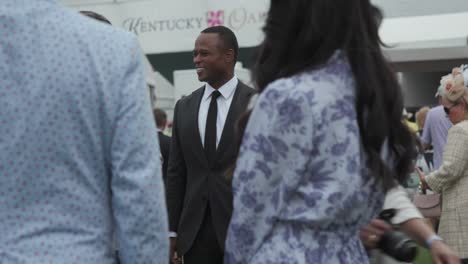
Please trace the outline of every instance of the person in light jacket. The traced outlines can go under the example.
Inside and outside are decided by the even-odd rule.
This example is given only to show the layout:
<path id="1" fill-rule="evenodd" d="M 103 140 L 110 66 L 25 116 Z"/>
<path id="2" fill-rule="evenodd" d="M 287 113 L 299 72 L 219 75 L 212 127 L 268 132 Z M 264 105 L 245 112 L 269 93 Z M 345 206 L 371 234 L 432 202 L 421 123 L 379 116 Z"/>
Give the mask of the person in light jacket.
<path id="1" fill-rule="evenodd" d="M 446 242 L 446 243 L 458 253 L 462 259 L 462 263 L 468 263 L 468 151 L 468 89 L 464 80 L 464 75 L 468 75 L 465 68 L 465 73 L 463 73 L 461 68 L 453 68 L 452 74 L 442 77 L 441 84 L 444 88 L 442 96 L 442 104 L 449 120 L 455 125 L 449 131 L 446 146 L 443 155 L 443 163 L 439 168 L 426 176 L 420 171 L 420 178 L 424 186 L 437 193 L 442 193 L 442 211 L 439 228 L 440 235 Z"/>

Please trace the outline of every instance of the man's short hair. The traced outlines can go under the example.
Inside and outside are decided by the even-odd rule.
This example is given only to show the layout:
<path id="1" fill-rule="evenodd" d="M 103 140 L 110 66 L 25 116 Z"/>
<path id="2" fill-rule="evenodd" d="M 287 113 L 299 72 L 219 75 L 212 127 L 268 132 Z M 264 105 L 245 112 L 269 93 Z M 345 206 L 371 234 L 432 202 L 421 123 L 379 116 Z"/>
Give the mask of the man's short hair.
<path id="1" fill-rule="evenodd" d="M 216 26 L 212 27 L 209 27 L 200 32 L 203 33 L 215 33 L 219 35 L 221 40 L 222 40 L 225 49 L 233 49 L 234 53 L 234 60 L 236 63 L 238 56 L 238 52 L 239 48 L 237 39 L 233 31 L 230 29 L 224 26 Z"/>
<path id="2" fill-rule="evenodd" d="M 102 15 L 92 11 L 80 11 L 81 14 L 97 20 L 108 24 L 111 25 L 112 25 L 110 21 L 105 17 Z"/>
<path id="3" fill-rule="evenodd" d="M 155 108 L 153 112 L 157 127 L 164 127 L 166 125 L 167 119 L 167 115 L 165 111 L 159 108 Z"/>

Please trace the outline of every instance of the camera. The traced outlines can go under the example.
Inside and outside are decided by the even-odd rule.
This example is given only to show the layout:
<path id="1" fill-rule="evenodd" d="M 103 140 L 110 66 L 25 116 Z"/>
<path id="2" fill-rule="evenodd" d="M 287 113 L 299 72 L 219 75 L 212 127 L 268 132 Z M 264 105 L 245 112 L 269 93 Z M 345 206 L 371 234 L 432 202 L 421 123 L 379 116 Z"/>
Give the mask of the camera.
<path id="1" fill-rule="evenodd" d="M 417 244 L 405 234 L 403 232 L 396 230 L 392 230 L 385 232 L 378 244 L 377 247 L 386 254 L 395 259 L 399 261 L 408 262 L 412 262 L 415 258 L 417 254 L 418 248 Z M 394 217 L 396 213 L 396 209 L 386 209 L 381 212 L 378 217 L 379 219 L 383 220 L 389 224 L 392 225 L 390 220 Z"/>

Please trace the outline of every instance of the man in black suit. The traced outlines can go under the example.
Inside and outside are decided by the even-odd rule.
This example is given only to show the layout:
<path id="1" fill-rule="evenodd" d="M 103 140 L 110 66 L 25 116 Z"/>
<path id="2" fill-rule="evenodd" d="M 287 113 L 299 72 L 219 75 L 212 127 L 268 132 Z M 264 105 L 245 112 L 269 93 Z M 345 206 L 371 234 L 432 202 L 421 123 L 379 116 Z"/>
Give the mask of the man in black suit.
<path id="1" fill-rule="evenodd" d="M 255 91 L 238 80 L 234 74 L 234 68 L 238 53 L 237 39 L 231 29 L 221 26 L 204 29 L 196 40 L 193 57 L 199 80 L 207 84 L 177 102 L 174 112 L 173 129 L 168 171 L 167 197 L 171 236 L 171 257 L 174 251 L 188 264 L 201 264 L 222 263 L 226 234 L 232 211 L 232 194 L 230 180 L 225 174 L 226 169 L 234 163 L 236 157 L 235 122 L 243 112 Z"/>
<path id="2" fill-rule="evenodd" d="M 166 127 L 167 121 L 167 116 L 166 112 L 161 109 L 157 108 L 153 111 L 155 119 L 158 133 L 158 134 L 160 146 L 160 150 L 162 157 L 163 161 L 162 163 L 163 177 L 165 185 L 167 185 L 167 170 L 170 150 L 170 146 L 171 138 L 163 133 Z"/>

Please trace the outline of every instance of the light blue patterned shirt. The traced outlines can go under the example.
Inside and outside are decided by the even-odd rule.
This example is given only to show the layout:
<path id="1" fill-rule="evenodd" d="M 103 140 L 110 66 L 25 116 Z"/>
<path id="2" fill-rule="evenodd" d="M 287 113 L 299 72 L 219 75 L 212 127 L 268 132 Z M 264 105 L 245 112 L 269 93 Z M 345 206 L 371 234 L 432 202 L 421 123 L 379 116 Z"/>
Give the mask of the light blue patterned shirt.
<path id="1" fill-rule="evenodd" d="M 246 128 L 233 180 L 234 208 L 227 236 L 225 264 L 270 263 L 361 263 L 368 263 L 368 258 L 358 236 L 359 229 L 370 221 L 382 208 L 384 193 L 366 168 L 355 109 L 355 85 L 352 73 L 346 58 L 342 52 L 337 52 L 322 68 L 278 80 L 270 84 L 260 95 Z"/>
<path id="2" fill-rule="evenodd" d="M 61 6 L 53 0 L 0 0 L 0 244 L 0 263 L 75 263 L 106 264 L 115 262 L 112 238 L 115 231 L 123 263 L 162 263 L 168 260 L 167 220 L 157 137 L 143 74 L 142 54 L 137 41 L 131 34 L 82 16 Z"/>

